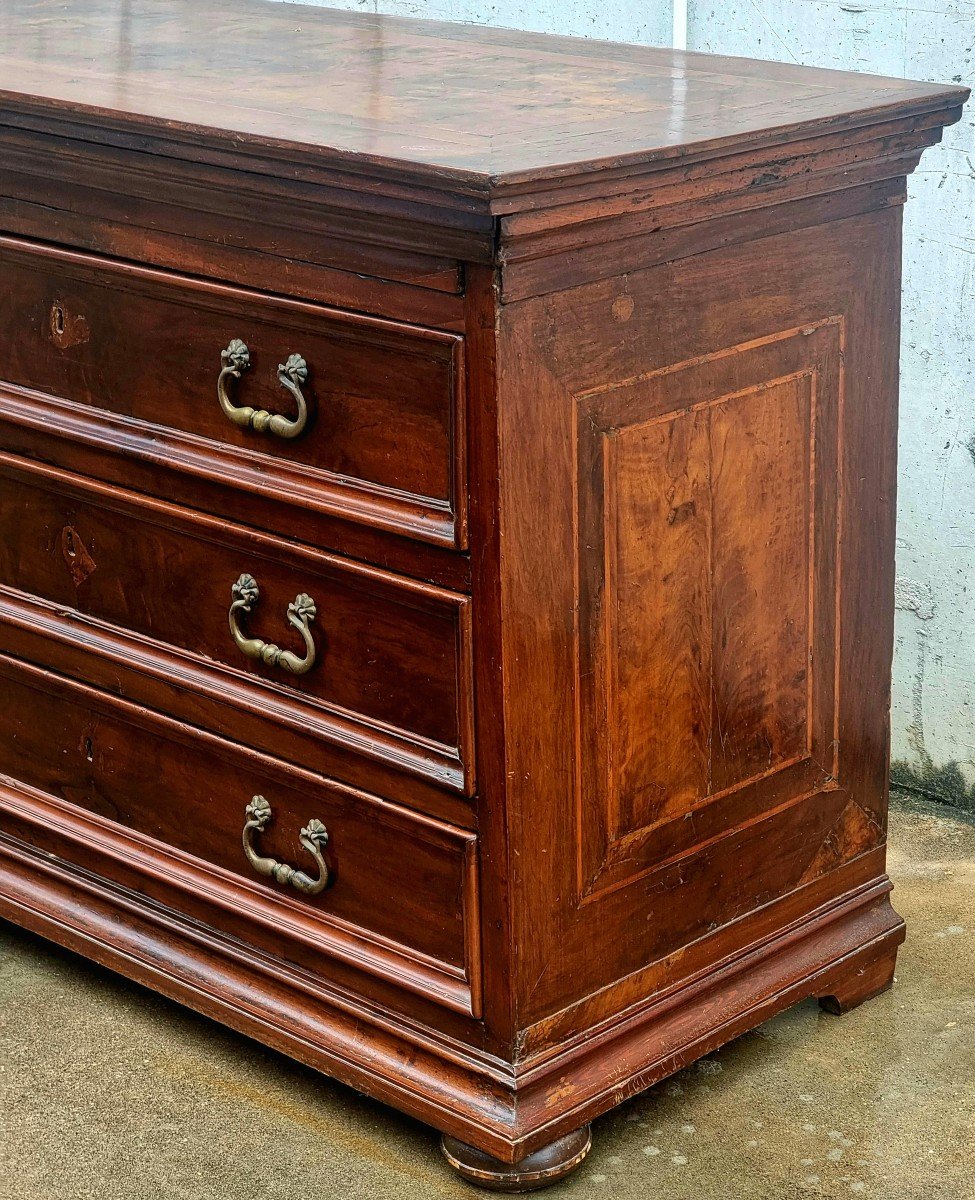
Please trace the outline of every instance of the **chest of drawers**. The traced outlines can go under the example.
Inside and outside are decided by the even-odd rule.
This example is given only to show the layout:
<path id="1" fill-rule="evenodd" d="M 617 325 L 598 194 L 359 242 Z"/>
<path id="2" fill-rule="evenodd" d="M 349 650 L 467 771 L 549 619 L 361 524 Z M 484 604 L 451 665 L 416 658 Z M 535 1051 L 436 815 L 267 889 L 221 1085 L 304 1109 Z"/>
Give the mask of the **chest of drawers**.
<path id="1" fill-rule="evenodd" d="M 10 0 L 0 21 L 0 913 L 425 1120 L 443 1132 L 446 1158 L 471 1181 L 521 1191 L 558 1180 L 585 1157 L 592 1118 L 784 1007 L 811 995 L 842 1011 L 888 986 L 904 926 L 891 907 L 884 858 L 892 599 L 901 208 L 907 173 L 961 111 L 965 89 L 240 0 L 91 0 L 69 12 L 51 0 Z"/>

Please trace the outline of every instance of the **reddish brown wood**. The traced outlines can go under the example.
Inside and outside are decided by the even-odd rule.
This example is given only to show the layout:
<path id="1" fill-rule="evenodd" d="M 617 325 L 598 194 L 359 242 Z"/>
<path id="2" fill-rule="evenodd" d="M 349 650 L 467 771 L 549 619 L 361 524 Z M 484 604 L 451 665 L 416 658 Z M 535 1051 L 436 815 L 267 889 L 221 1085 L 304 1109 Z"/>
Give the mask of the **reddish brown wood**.
<path id="1" fill-rule="evenodd" d="M 188 1 L 144 0 L 128 22 L 120 0 L 99 0 L 77 14 L 70 44 L 51 48 L 50 39 L 27 34 L 43 26 L 51 0 L 8 0 L 0 26 L 6 51 L 3 97 L 12 109 L 105 128 L 107 135 L 131 132 L 175 141 L 184 129 L 189 141 L 223 150 L 263 145 L 311 165 L 334 162 L 353 175 L 374 170 L 388 179 L 384 191 L 393 196 L 418 180 L 431 192 L 451 182 L 473 193 L 491 177 L 514 192 L 545 177 L 587 174 L 589 163 L 624 170 L 649 158 L 682 158 L 689 144 L 709 150 L 732 140 L 763 145 L 792 142 L 797 134 L 875 124 L 889 110 L 936 111 L 963 100 L 965 90 L 848 73 L 449 24 L 302 12 L 266 9 L 256 0 L 200 10 Z M 329 82 L 327 98 L 309 82 L 311 65 Z M 565 158 L 567 140 L 576 141 L 571 166 Z M 246 95 L 240 94 L 243 63 L 247 64 Z"/>
<path id="2" fill-rule="evenodd" d="M 86 430 L 93 424 L 77 407 L 93 408 L 118 449 L 151 443 L 157 467 L 173 471 L 173 496 L 180 499 L 181 473 L 242 489 L 235 508 L 252 494 L 289 494 L 298 506 L 446 545 L 463 547 L 466 537 L 462 338 L 286 300 L 121 264 L 108 265 L 91 256 L 0 238 L 0 270 L 8 284 L 0 310 L 0 377 L 9 384 L 32 387 L 64 402 Z M 278 382 L 277 367 L 292 353 L 301 353 L 309 367 L 305 387 L 310 416 L 306 431 L 292 441 L 234 426 L 218 405 L 216 387 L 223 349 L 235 338 L 247 343 L 251 366 L 228 390 L 233 403 L 293 416 L 294 402 Z M 284 521 L 280 531 L 290 536 L 293 527 Z M 62 426 L 61 412 L 46 417 Z"/>
<path id="3" fill-rule="evenodd" d="M 384 979 L 407 976 L 399 982 L 472 1011 L 479 988 L 475 836 L 251 752 L 241 754 L 229 743 L 44 671 L 0 656 L 0 778 L 9 790 L 2 801 L 5 832 L 73 865 L 95 871 L 189 915 L 197 915 L 267 953 L 281 955 L 324 975 L 321 956 L 331 953 Z M 298 831 L 314 817 L 330 831 L 326 855 L 333 880 L 326 891 L 312 898 L 265 880 L 252 869 L 240 848 L 245 806 L 256 793 L 267 797 L 275 818 L 259 839 L 261 853 L 316 874 L 314 864 L 298 842 Z M 290 930 L 300 944 L 283 949 L 282 940 Z M 99 822 L 82 819 L 78 809 L 97 815 Z"/>
<path id="4" fill-rule="evenodd" d="M 855 956 L 853 961 L 844 965 L 829 982 L 830 991 L 819 996 L 820 1007 L 834 1015 L 844 1014 L 893 987 L 895 980 L 896 950 L 875 957 L 861 955 Z"/>
<path id="5" fill-rule="evenodd" d="M 106 625 L 130 634 L 130 643 L 114 652 L 123 662 L 143 648 L 176 651 L 171 668 L 231 701 L 264 707 L 299 728 L 313 724 L 318 735 L 373 755 L 468 793 L 473 786 L 469 599 L 338 558 L 299 548 L 157 500 L 149 500 L 0 453 L 0 585 L 76 611 L 99 630 Z M 243 572 L 255 577 L 262 597 L 245 624 L 246 633 L 300 652 L 301 638 L 287 623 L 287 608 L 298 593 L 308 593 L 318 606 L 312 629 L 318 655 L 314 668 L 300 677 L 242 656 L 227 628 L 232 586 Z M 119 567 L 125 563 L 127 586 L 119 587 Z"/>
<path id="6" fill-rule="evenodd" d="M 796 1001 L 812 997 L 843 1011 L 888 986 L 905 928 L 889 904 L 885 836 L 893 571 L 900 223 L 907 173 L 960 111 L 966 90 L 777 65 L 229 0 L 199 8 L 188 0 L 94 0 L 79 11 L 71 39 L 43 37 L 55 0 L 11 0 L 0 17 L 0 913 L 436 1125 L 459 1171 L 510 1190 L 553 1181 L 579 1162 L 592 1118 Z M 229 425 L 216 403 L 220 351 L 233 336 L 249 342 L 255 367 L 234 389 L 242 403 L 278 409 L 277 364 L 294 350 L 309 359 L 314 421 L 300 440 L 277 443 Z M 298 651 L 284 611 L 299 590 L 318 601 L 316 668 L 296 678 L 240 658 L 227 626 L 231 583 L 246 571 L 262 585 L 247 631 Z M 297 831 L 315 815 L 328 825 L 332 887 L 311 897 L 253 872 L 240 846 L 245 804 L 257 793 L 273 805 L 261 852 L 310 871 Z"/>

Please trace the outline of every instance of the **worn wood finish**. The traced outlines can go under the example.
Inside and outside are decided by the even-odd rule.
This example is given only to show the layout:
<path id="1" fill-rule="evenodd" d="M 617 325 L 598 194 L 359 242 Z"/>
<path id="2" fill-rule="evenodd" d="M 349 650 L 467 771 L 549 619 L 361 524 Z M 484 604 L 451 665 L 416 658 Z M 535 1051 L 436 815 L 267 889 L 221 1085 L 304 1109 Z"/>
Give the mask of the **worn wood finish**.
<path id="1" fill-rule="evenodd" d="M 100 0 L 74 16 L 71 43 L 53 50 L 43 27 L 58 16 L 55 0 L 11 0 L 0 17 L 5 52 L 0 107 L 5 149 L 0 209 L 7 230 L 74 243 L 102 252 L 204 274 L 238 272 L 259 261 L 282 279 L 279 291 L 307 285 L 307 264 L 329 269 L 332 289 L 375 312 L 384 302 L 355 281 L 357 273 L 419 286 L 415 306 L 461 286 L 457 263 L 506 263 L 502 286 L 512 299 L 539 288 L 559 290 L 565 266 L 602 278 L 634 266 L 642 254 L 677 241 L 690 254 L 707 229 L 718 246 L 732 236 L 717 218 L 751 214 L 756 237 L 786 203 L 902 179 L 947 121 L 957 120 L 966 90 L 839 72 L 479 28 L 330 12 L 302 14 L 300 30 L 290 9 L 268 11 L 259 0 L 201 10 L 190 0 L 143 0 L 133 9 L 116 0 Z M 239 82 L 246 62 L 246 103 Z"/>
<path id="2" fill-rule="evenodd" d="M 590 164 L 609 162 L 621 170 L 648 157 L 681 158 L 689 144 L 709 149 L 736 139 L 762 145 L 787 142 L 824 127 L 849 129 L 876 123 L 879 115 L 903 105 L 934 112 L 964 100 L 964 89 L 793 66 L 451 24 L 267 9 L 255 0 L 202 10 L 188 1 L 144 0 L 127 15 L 121 0 L 97 0 L 75 18 L 70 43 L 54 46 L 42 26 L 59 11 L 54 0 L 11 0 L 3 7 L 4 99 L 15 112 L 35 112 L 106 129 L 104 140 L 130 129 L 175 141 L 185 126 L 191 143 L 219 148 L 265 147 L 313 164 L 327 160 L 388 177 L 385 194 L 394 199 L 417 185 L 433 190 L 465 185 L 469 193 L 489 177 L 501 177 L 498 187 L 517 192 L 543 178 L 587 175 Z M 576 140 L 570 167 L 564 145 L 572 137 Z"/>
<path id="3" fill-rule="evenodd" d="M 78 405 L 94 407 L 106 435 L 131 454 L 151 455 L 157 468 L 173 471 L 172 496 L 180 498 L 180 474 L 241 488 L 245 506 L 249 492 L 289 495 L 297 506 L 445 545 L 462 547 L 466 540 L 462 339 L 456 336 L 261 295 L 120 264 L 106 265 L 94 257 L 0 238 L 0 269 L 6 282 L 0 314 L 0 378 L 68 402 L 63 411 L 74 415 Z M 222 351 L 236 338 L 249 349 L 250 367 L 224 387 L 232 404 L 294 416 L 295 402 L 278 382 L 277 367 L 295 352 L 308 363 L 308 380 L 301 386 L 310 410 L 306 430 L 291 440 L 233 425 L 217 402 Z M 19 414 L 10 406 L 3 416 L 14 423 Z M 289 536 L 293 528 L 284 521 L 280 531 Z M 44 415 L 61 424 L 57 410 Z M 19 418 L 29 422 L 34 405 Z"/>
<path id="4" fill-rule="evenodd" d="M 328 953 L 383 979 L 402 975 L 398 982 L 470 1013 L 476 1005 L 478 983 L 476 846 L 474 836 L 336 783 L 285 770 L 273 760 L 237 753 L 232 745 L 79 684 L 2 657 L 0 661 L 0 777 L 8 781 L 11 793 L 3 803 L 5 831 L 71 863 L 141 888 L 145 876 L 147 896 L 203 918 L 268 953 L 277 954 L 328 977 Z M 315 817 L 327 827 L 330 886 L 315 898 L 262 879 L 245 859 L 241 846 L 245 807 L 256 793 L 267 797 L 274 819 L 257 839 L 261 853 L 316 874 L 315 865 L 298 841 L 299 830 Z M 96 824 L 79 818 L 78 808 L 104 819 Z M 123 838 L 118 826 L 142 836 Z M 296 944 L 281 947 L 289 933 Z"/>
<path id="5" fill-rule="evenodd" d="M 822 1009 L 834 1015 L 842 1015 L 870 999 L 892 988 L 895 982 L 896 950 L 892 950 L 886 954 L 871 958 L 862 958 L 837 975 L 829 985 L 830 991 L 818 998 Z"/>
<path id="6" fill-rule="evenodd" d="M 141 650 L 170 654 L 171 669 L 203 691 L 277 712 L 277 722 L 313 728 L 319 737 L 386 761 L 465 793 L 472 790 L 470 599 L 330 556 L 291 547 L 279 541 L 160 501 L 153 501 L 0 453 L 0 588 L 12 588 L 89 618 L 85 642 L 116 635 L 115 654 L 103 639 L 103 654 L 126 661 Z M 247 572 L 260 586 L 260 600 L 241 622 L 244 633 L 301 652 L 301 638 L 287 621 L 288 606 L 299 593 L 309 593 L 318 610 L 311 627 L 317 658 L 309 673 L 294 677 L 280 667 L 246 658 L 235 644 L 227 624 L 234 583 Z M 126 587 L 119 587 L 119 566 L 125 564 Z"/>
<path id="7" fill-rule="evenodd" d="M 547 761 L 550 771 L 533 777 L 519 808 L 526 843 L 573 842 L 573 852 L 534 860 L 532 886 L 562 901 L 525 917 L 520 964 L 525 1023 L 572 1003 L 584 971 L 587 993 L 606 988 L 667 953 L 675 935 L 688 942 L 706 934 L 717 912 L 728 919 L 883 843 L 892 618 L 897 344 L 884 330 L 896 329 L 900 247 L 898 214 L 883 212 L 772 238 L 606 284 L 599 283 L 501 310 L 517 364 L 502 380 L 502 446 L 508 453 L 505 547 L 524 567 L 505 576 L 511 647 L 508 759 L 517 780 L 528 762 Z M 655 456 L 657 487 L 636 497 L 644 507 L 630 541 L 620 539 L 617 514 L 626 497 L 627 440 Z M 533 440 L 543 439 L 550 478 L 560 474 L 567 486 L 537 491 L 530 509 L 510 499 L 531 484 Z M 653 740 L 661 720 L 669 734 L 637 775 L 642 791 L 627 783 L 625 753 L 642 753 L 635 725 Z M 609 938 L 599 957 L 585 951 L 608 927 L 644 929 L 641 939 Z M 599 440 L 604 472 L 615 483 L 615 510 L 588 462 Z M 546 573 L 514 550 L 536 546 L 542 537 L 551 549 Z M 753 428 L 747 411 L 775 396 L 775 417 Z M 575 709 L 556 703 L 540 722 L 538 696 L 576 696 Z M 643 611 L 645 620 L 622 647 L 609 639 Z M 541 919 L 566 952 L 550 957 L 538 932 Z M 589 418 L 594 396 L 610 418 L 611 437 Z M 737 456 L 721 469 L 729 437 L 737 440 Z M 658 620 L 668 629 L 666 653 L 654 638 Z M 766 639 L 769 657 L 756 664 L 756 639 Z M 778 471 L 767 472 L 769 447 L 781 457 Z M 630 582 L 649 573 L 649 597 Z M 684 898 L 677 910 L 669 900 L 676 887 Z M 635 322 L 645 336 L 625 335 Z M 769 572 L 780 592 L 770 598 Z"/>
<path id="8" fill-rule="evenodd" d="M 515 1163 L 507 1163 L 447 1135 L 442 1138 L 441 1146 L 445 1159 L 465 1180 L 486 1190 L 508 1193 L 521 1193 L 538 1190 L 552 1185 L 573 1172 L 587 1156 L 592 1144 L 591 1128 L 586 1125 L 543 1147 Z"/>
<path id="9" fill-rule="evenodd" d="M 884 846 L 892 617 L 900 224 L 907 174 L 962 108 L 964 89 L 581 41 L 238 1 L 94 0 L 73 16 L 71 38 L 49 36 L 56 0 L 11 0 L 0 24 L 0 912 L 437 1126 L 454 1168 L 481 1185 L 517 1192 L 555 1181 L 582 1161 L 592 1118 L 794 1002 L 810 997 L 843 1012 L 889 986 L 905 927 L 890 905 Z M 232 386 L 235 402 L 295 414 L 275 372 L 290 352 L 308 359 L 311 423 L 298 439 L 277 441 L 230 424 L 216 402 L 220 352 L 234 336 L 248 342 L 254 367 Z M 285 609 L 300 591 L 315 598 L 315 666 L 299 676 L 242 657 L 227 626 L 231 584 L 245 572 L 262 588 L 245 634 L 303 654 Z M 274 814 L 251 850 L 306 873 L 259 874 L 242 848 L 244 806 L 261 794 Z M 330 886 L 316 892 L 313 826 L 325 823 Z"/>

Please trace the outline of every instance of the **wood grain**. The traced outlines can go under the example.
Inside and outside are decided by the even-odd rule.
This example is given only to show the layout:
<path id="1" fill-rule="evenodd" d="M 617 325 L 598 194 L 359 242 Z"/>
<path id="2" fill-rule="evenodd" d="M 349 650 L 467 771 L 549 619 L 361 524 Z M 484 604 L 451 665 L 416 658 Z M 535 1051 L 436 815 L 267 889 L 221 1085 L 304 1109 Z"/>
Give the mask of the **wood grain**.
<path id="1" fill-rule="evenodd" d="M 794 1002 L 813 997 L 842 1012 L 888 986 L 904 927 L 890 905 L 885 853 L 893 603 L 901 212 L 909 172 L 961 112 L 967 89 L 644 48 L 237 0 L 90 0 L 65 25 L 60 0 L 9 0 L 0 25 L 0 913 L 431 1123 L 466 1148 L 455 1159 L 511 1187 L 529 1184 L 537 1164 L 568 1169 L 592 1118 Z M 249 343 L 255 367 L 234 389 L 244 403 L 275 409 L 277 364 L 293 351 L 309 359 L 313 422 L 297 443 L 273 444 L 226 424 L 215 397 L 220 352 L 233 336 Z M 246 570 L 263 589 L 248 630 L 297 650 L 283 614 L 299 590 L 315 595 L 317 667 L 295 678 L 241 660 L 226 625 L 231 583 Z M 250 874 L 240 844 L 244 804 L 259 792 L 276 814 L 261 844 L 281 862 L 310 862 L 296 831 L 316 814 L 329 825 L 333 887 L 312 898 Z"/>
<path id="2" fill-rule="evenodd" d="M 383 755 L 466 792 L 472 789 L 469 601 L 426 585 L 415 585 L 335 557 L 300 551 L 222 522 L 0 454 L 0 582 L 160 647 L 183 651 L 188 663 L 183 681 L 217 663 L 225 669 L 227 691 L 241 675 L 268 692 L 267 703 L 288 711 L 294 725 L 313 720 L 324 735 L 367 750 L 370 737 L 387 744 Z M 243 572 L 255 577 L 262 595 L 247 625 L 248 635 L 295 648 L 301 640 L 287 622 L 287 608 L 298 593 L 308 592 L 319 608 L 312 626 L 319 658 L 308 675 L 290 676 L 279 668 L 244 658 L 227 629 L 232 586 Z M 124 563 L 126 586 L 119 578 Z"/>
<path id="3" fill-rule="evenodd" d="M 261 490 L 312 498 L 318 510 L 445 545 L 462 547 L 466 538 L 462 340 L 456 336 L 289 301 L 274 301 L 260 294 L 100 260 L 9 239 L 0 239 L 0 266 L 7 283 L 0 306 L 0 378 L 15 385 L 27 385 L 73 405 L 89 406 L 123 418 L 114 427 L 133 453 L 141 438 L 155 458 L 219 482 L 230 477 Z M 294 402 L 278 382 L 277 367 L 297 352 L 308 362 L 309 428 L 292 441 L 233 426 L 215 397 L 223 349 L 236 337 L 247 343 L 252 366 L 229 389 L 233 403 L 293 415 Z"/>
<path id="4" fill-rule="evenodd" d="M 75 19 L 70 46 L 45 36 L 57 0 L 16 0 L 1 13 L 0 139 L 6 154 L 0 203 L 7 228 L 35 237 L 57 229 L 57 240 L 143 261 L 229 278 L 255 255 L 291 286 L 307 278 L 309 264 L 330 271 L 334 287 L 368 305 L 384 303 L 355 280 L 361 274 L 413 285 L 428 294 L 462 288 L 462 264 L 507 264 L 503 295 L 512 299 L 557 289 L 565 266 L 596 279 L 728 239 L 721 222 L 751 214 L 756 230 L 795 218 L 780 208 L 800 201 L 828 211 L 845 203 L 844 193 L 871 184 L 891 192 L 961 111 L 967 89 L 599 42 L 310 9 L 267 11 L 259 0 L 200 9 L 189 0 L 100 0 Z M 247 63 L 247 102 L 237 86 L 241 63 Z"/>
<path id="5" fill-rule="evenodd" d="M 401 973 L 384 962 L 383 947 L 404 961 L 418 960 L 404 984 L 471 1012 L 471 968 L 478 970 L 474 836 L 409 813 L 335 783 L 288 770 L 215 738 L 194 736 L 169 719 L 154 717 L 123 701 L 2 658 L 0 778 L 17 780 L 3 807 L 3 832 L 27 839 L 40 850 L 140 889 L 149 897 L 213 921 L 270 954 L 282 954 L 281 940 L 295 923 L 307 946 L 290 948 L 284 956 L 307 966 L 330 951 L 384 979 Z M 315 871 L 298 841 L 298 830 L 316 815 L 329 831 L 327 855 L 334 881 L 319 897 L 303 898 L 255 874 L 240 847 L 245 807 L 256 792 L 267 796 L 275 817 L 260 840 L 261 853 Z M 198 862 L 221 869 L 205 883 L 184 876 Z M 414 865 L 409 889 L 393 882 L 407 859 Z M 119 827 L 144 836 L 125 843 L 116 836 Z M 77 809 L 96 814 L 100 822 L 79 820 Z M 213 904 L 238 911 L 236 916 L 212 913 Z M 166 846 L 184 854 L 179 861 L 167 856 Z"/>
<path id="6" fill-rule="evenodd" d="M 959 89 L 863 75 L 461 25 L 303 9 L 268 10 L 255 0 L 198 7 L 187 0 L 141 0 L 133 9 L 116 0 L 99 0 L 73 15 L 71 39 L 45 36 L 45 25 L 59 13 L 54 0 L 13 0 L 4 6 L 0 29 L 5 47 L 3 100 L 17 109 L 93 118 L 100 124 L 111 109 L 115 126 L 174 139 L 301 150 L 312 160 L 383 166 L 406 163 L 426 183 L 457 175 L 472 191 L 494 176 L 512 184 L 528 179 L 685 154 L 689 146 L 720 150 L 727 144 L 783 142 L 797 129 L 862 125 L 876 110 L 928 112 L 965 93 Z"/>

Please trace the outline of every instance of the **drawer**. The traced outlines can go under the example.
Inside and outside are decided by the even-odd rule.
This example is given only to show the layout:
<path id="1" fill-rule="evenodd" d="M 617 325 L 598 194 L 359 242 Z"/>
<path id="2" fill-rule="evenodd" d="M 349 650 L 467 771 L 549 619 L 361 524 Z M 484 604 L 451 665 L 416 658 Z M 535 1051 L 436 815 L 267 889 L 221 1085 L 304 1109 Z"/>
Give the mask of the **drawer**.
<path id="1" fill-rule="evenodd" d="M 293 728 L 359 756 L 366 756 L 467 795 L 472 791 L 470 598 L 275 538 L 166 503 L 0 454 L 0 587 L 58 606 L 57 621 L 86 617 L 90 627 L 74 635 L 90 650 L 109 657 L 121 671 L 151 657 L 158 672 L 206 699 L 194 721 L 209 725 L 209 710 L 230 704 L 278 727 Z"/>
<path id="2" fill-rule="evenodd" d="M 138 487 L 220 512 L 232 506 L 244 519 L 321 546 L 336 538 L 329 522 L 334 518 L 450 548 L 465 547 L 463 339 L 457 335 L 344 311 L 9 238 L 0 238 L 0 381 L 39 393 L 29 404 L 16 395 L 0 396 L 0 421 L 17 430 L 34 429 L 129 459 L 131 471 L 151 463 L 152 476 L 134 474 Z M 119 479 L 103 461 L 102 478 Z"/>
<path id="3" fill-rule="evenodd" d="M 478 963 L 476 836 L 337 783 L 313 776 L 36 667 L 0 656 L 0 833 L 17 838 L 269 953 L 329 979 L 352 971 L 384 979 L 464 1012 L 476 1007 Z"/>

